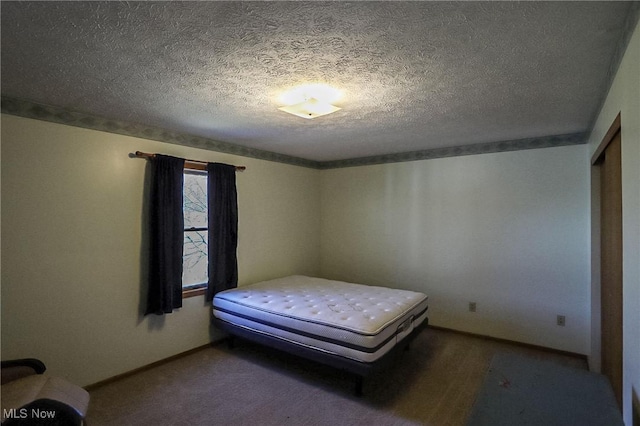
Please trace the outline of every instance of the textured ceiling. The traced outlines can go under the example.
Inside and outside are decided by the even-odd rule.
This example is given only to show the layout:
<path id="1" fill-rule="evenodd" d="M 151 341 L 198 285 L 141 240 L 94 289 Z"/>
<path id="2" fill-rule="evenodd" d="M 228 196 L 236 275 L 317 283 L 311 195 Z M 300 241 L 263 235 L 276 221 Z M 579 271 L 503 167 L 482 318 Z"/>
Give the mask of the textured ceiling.
<path id="1" fill-rule="evenodd" d="M 2 27 L 2 95 L 118 120 L 147 125 L 316 161 L 325 161 L 587 131 L 608 88 L 610 67 L 623 34 L 622 25 L 631 6 L 626 2 L 5 2 L 1 3 Z M 337 113 L 308 121 L 279 111 L 278 95 L 285 89 L 304 82 L 325 82 L 345 92 Z"/>

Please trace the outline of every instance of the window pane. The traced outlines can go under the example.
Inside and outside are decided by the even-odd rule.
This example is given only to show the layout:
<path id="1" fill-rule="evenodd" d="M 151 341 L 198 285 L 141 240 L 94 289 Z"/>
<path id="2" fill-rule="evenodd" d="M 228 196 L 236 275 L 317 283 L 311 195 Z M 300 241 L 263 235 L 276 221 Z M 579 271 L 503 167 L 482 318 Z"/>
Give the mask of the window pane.
<path id="1" fill-rule="evenodd" d="M 184 231 L 184 237 L 183 260 L 183 287 L 190 286 L 196 284 L 208 283 L 208 231 Z"/>
<path id="2" fill-rule="evenodd" d="M 185 228 L 198 227 L 207 227 L 207 174 L 184 173 L 183 199 L 184 221 Z"/>

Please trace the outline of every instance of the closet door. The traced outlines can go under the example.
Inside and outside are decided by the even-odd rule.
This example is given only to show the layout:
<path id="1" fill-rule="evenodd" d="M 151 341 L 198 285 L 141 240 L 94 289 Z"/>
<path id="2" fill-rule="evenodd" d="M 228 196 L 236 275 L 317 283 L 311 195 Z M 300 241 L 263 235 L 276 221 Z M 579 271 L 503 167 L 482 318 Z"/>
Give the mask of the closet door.
<path id="1" fill-rule="evenodd" d="M 622 403 L 622 396 L 623 322 L 622 248 L 622 198 L 621 175 L 621 134 L 618 130 L 608 144 L 598 161 L 600 165 L 601 189 L 601 316 L 601 343 L 602 371 L 610 380 L 620 407 Z"/>

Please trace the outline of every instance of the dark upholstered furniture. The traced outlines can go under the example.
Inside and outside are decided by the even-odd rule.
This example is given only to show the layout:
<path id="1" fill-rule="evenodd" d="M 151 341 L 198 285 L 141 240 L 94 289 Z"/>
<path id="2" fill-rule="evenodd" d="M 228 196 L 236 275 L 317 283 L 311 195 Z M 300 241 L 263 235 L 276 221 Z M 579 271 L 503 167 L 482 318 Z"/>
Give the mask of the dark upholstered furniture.
<path id="1" fill-rule="evenodd" d="M 2 361 L 1 366 L 2 373 L 1 388 L 2 426 L 19 425 L 57 425 L 62 426 L 83 425 L 89 402 L 89 395 L 86 390 L 61 378 L 44 375 L 46 368 L 42 362 L 36 359 L 19 359 L 21 360 Z"/>

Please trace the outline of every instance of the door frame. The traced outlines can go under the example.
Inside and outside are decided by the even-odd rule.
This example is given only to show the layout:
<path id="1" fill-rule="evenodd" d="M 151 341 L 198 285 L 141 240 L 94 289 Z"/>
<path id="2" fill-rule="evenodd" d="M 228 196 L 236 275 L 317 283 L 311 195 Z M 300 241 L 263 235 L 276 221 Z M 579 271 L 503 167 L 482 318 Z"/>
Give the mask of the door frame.
<path id="1" fill-rule="evenodd" d="M 619 136 L 621 145 L 621 115 L 619 112 L 591 158 L 591 172 L 592 198 L 591 202 L 592 224 L 592 339 L 596 341 L 592 343 L 592 351 L 598 350 L 598 354 L 591 354 L 594 362 L 593 369 L 608 374 L 608 366 L 603 366 L 604 342 L 609 342 L 613 339 L 619 339 L 620 345 L 620 354 L 613 357 L 622 369 L 623 357 L 623 335 L 622 312 L 623 307 L 622 294 L 622 242 L 623 234 L 620 235 L 620 298 L 610 306 L 603 306 L 603 297 L 602 262 L 603 257 L 602 248 L 602 209 L 603 201 L 601 184 L 604 155 L 610 144 Z M 619 326 L 614 327 L 615 338 L 608 334 L 608 327 L 601 327 L 604 320 L 603 309 L 606 313 L 617 309 L 620 314 Z M 622 370 L 618 377 L 609 377 L 618 402 L 622 409 L 622 391 L 623 387 Z M 621 200 L 622 189 L 620 180 L 617 184 Z M 620 209 L 619 224 L 622 230 L 622 211 Z M 621 174 L 621 163 L 615 166 L 619 168 L 616 172 Z M 612 353 L 608 352 L 606 356 L 610 357 Z"/>

